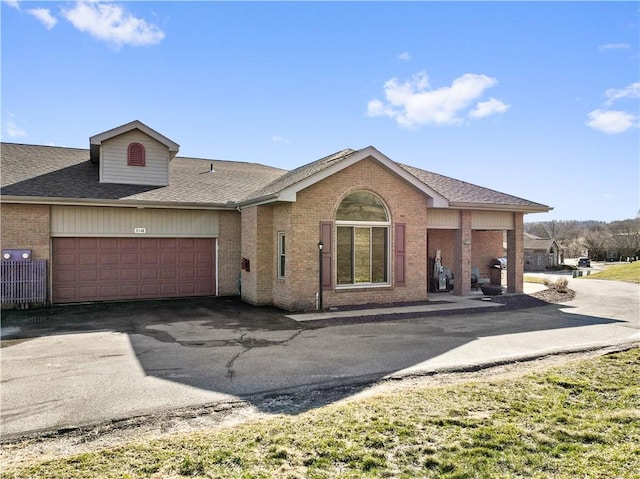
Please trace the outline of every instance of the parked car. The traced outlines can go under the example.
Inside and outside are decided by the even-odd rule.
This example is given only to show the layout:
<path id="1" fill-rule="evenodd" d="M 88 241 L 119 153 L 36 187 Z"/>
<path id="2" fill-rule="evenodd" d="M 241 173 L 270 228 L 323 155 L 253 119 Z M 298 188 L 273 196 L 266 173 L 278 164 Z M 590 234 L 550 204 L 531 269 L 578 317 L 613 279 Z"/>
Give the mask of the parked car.
<path id="1" fill-rule="evenodd" d="M 580 267 L 590 267 L 590 259 L 585 257 L 581 258 L 579 258 L 578 261 L 577 266 Z"/>
<path id="2" fill-rule="evenodd" d="M 507 267 L 507 259 L 505 258 L 496 258 L 494 261 L 493 265 L 495 266 L 499 266 L 501 270 L 502 268 L 504 271 Z"/>

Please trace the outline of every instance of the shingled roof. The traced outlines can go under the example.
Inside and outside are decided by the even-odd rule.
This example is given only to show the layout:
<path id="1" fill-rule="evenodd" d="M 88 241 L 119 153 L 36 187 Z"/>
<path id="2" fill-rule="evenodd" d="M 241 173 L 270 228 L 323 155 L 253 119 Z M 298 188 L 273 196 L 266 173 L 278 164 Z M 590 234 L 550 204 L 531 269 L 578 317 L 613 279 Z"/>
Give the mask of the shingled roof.
<path id="1" fill-rule="evenodd" d="M 371 147 L 359 150 L 345 149 L 290 171 L 253 163 L 175 157 L 170 163 L 170 186 L 147 186 L 100 183 L 98 165 L 89 162 L 89 150 L 68 148 L 2 143 L 1 195 L 6 196 L 56 199 L 113 200 L 120 202 L 150 202 L 178 204 L 199 204 L 222 207 L 232 207 L 236 205 L 278 200 L 278 194 L 289 188 L 323 179 L 327 169 L 357 161 L 358 157 L 371 151 L 383 161 L 394 167 L 398 173 L 437 196 L 444 198 L 450 207 L 511 209 L 521 211 L 549 211 L 548 206 L 410 166 L 393 162 Z"/>
<path id="2" fill-rule="evenodd" d="M 2 167 L 1 174 L 1 195 L 6 196 L 99 200 L 118 200 L 124 202 L 150 202 L 228 206 L 243 199 L 253 192 L 286 173 L 284 170 L 254 163 L 175 157 L 170 163 L 170 186 L 153 186 L 99 183 L 99 165 L 89 162 L 89 150 L 68 148 L 2 143 L 1 148 Z"/>
<path id="3" fill-rule="evenodd" d="M 546 211 L 550 209 L 548 206 L 511 195 L 507 194 L 435 173 L 419 169 L 408 165 L 400 164 L 401 167 L 429 186 L 447 199 L 452 207 L 459 206 L 482 205 L 505 206 L 529 208 Z"/>

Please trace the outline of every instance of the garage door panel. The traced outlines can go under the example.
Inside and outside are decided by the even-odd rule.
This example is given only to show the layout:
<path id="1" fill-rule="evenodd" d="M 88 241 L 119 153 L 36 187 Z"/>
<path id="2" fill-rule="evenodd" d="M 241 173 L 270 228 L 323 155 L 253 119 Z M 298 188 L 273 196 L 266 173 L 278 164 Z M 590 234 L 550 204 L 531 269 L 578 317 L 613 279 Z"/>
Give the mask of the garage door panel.
<path id="1" fill-rule="evenodd" d="M 145 268 L 145 269 L 140 270 L 140 279 L 144 281 L 147 280 L 155 280 L 159 279 L 160 275 L 160 273 L 158 269 Z"/>
<path id="2" fill-rule="evenodd" d="M 161 250 L 167 250 L 174 251 L 178 248 L 178 243 L 177 239 L 169 238 L 167 238 L 162 240 L 162 242 L 157 247 Z"/>
<path id="3" fill-rule="evenodd" d="M 78 288 L 78 298 L 82 301 L 87 301 L 94 300 L 99 297 L 98 292 L 99 290 L 97 286 L 82 286 Z"/>
<path id="4" fill-rule="evenodd" d="M 131 249 L 136 250 L 140 249 L 139 248 L 140 240 L 139 238 L 121 238 L 119 242 L 119 244 L 118 249 L 123 250 Z"/>
<path id="5" fill-rule="evenodd" d="M 140 257 L 138 252 L 129 252 L 125 253 L 121 253 L 120 258 L 120 260 L 121 264 L 128 265 L 137 265 L 139 262 Z"/>
<path id="6" fill-rule="evenodd" d="M 75 299 L 77 293 L 75 288 L 68 288 L 60 287 L 57 291 L 59 302 L 69 302 Z"/>
<path id="7" fill-rule="evenodd" d="M 76 276 L 76 270 L 57 270 L 53 273 L 52 278 L 54 282 L 73 282 L 77 281 Z"/>
<path id="8" fill-rule="evenodd" d="M 89 250 L 94 251 L 99 248 L 98 247 L 98 239 L 94 238 L 79 238 L 77 241 L 76 249 L 81 250 Z"/>
<path id="9" fill-rule="evenodd" d="M 98 279 L 98 270 L 94 269 L 86 269 L 78 272 L 77 277 L 78 280 L 83 282 L 88 281 L 97 281 Z"/>
<path id="10" fill-rule="evenodd" d="M 103 282 L 108 281 L 119 281 L 120 279 L 119 269 L 114 269 L 108 270 L 103 269 L 99 271 L 99 281 Z"/>
<path id="11" fill-rule="evenodd" d="M 196 277 L 200 279 L 203 279 L 212 278 L 211 269 L 211 268 L 198 267 L 197 270 Z"/>
<path id="12" fill-rule="evenodd" d="M 139 293 L 139 285 L 135 284 L 130 284 L 128 285 L 122 285 L 121 293 L 123 298 L 137 298 L 140 296 Z"/>
<path id="13" fill-rule="evenodd" d="M 215 294 L 215 239 L 167 238 L 68 238 L 53 238 L 53 303 L 108 300 L 155 298 Z"/>
<path id="14" fill-rule="evenodd" d="M 72 266 L 76 264 L 76 257 L 74 254 L 68 253 L 60 253 L 57 258 L 57 262 L 60 267 L 67 266 Z"/>
<path id="15" fill-rule="evenodd" d="M 103 265 L 117 265 L 118 263 L 118 254 L 116 253 L 100 253 L 100 264 Z"/>
<path id="16" fill-rule="evenodd" d="M 94 266 L 98 264 L 98 256 L 95 252 L 93 253 L 81 253 L 77 255 L 77 260 L 78 264 L 85 266 Z"/>
<path id="17" fill-rule="evenodd" d="M 171 264 L 175 264 L 177 260 L 177 254 L 175 253 L 170 253 L 162 252 L 160 253 L 159 254 L 159 259 L 160 263 L 164 265 Z"/>
<path id="18" fill-rule="evenodd" d="M 163 296 L 178 296 L 178 290 L 176 284 L 177 283 L 171 283 L 169 284 L 161 284 L 160 287 L 160 295 Z"/>
<path id="19" fill-rule="evenodd" d="M 144 284 L 140 286 L 140 291 L 141 295 L 148 297 L 152 297 L 159 296 L 159 285 L 155 284 Z"/>
<path id="20" fill-rule="evenodd" d="M 195 283 L 189 282 L 183 282 L 179 283 L 179 292 L 184 295 L 194 295 L 196 291 Z"/>
<path id="21" fill-rule="evenodd" d="M 174 280 L 178 279 L 177 270 L 176 268 L 162 268 L 160 271 L 160 278 L 164 280 Z"/>
<path id="22" fill-rule="evenodd" d="M 119 242 L 117 238 L 101 238 L 98 240 L 99 248 L 102 250 L 116 250 L 117 252 L 118 248 Z"/>
<path id="23" fill-rule="evenodd" d="M 192 249 L 196 247 L 196 239 L 188 238 L 182 238 L 178 240 L 179 244 L 178 248 L 182 250 L 185 249 Z"/>
<path id="24" fill-rule="evenodd" d="M 158 263 L 159 259 L 158 254 L 154 252 L 155 253 L 142 253 L 141 258 L 141 264 L 146 265 L 153 265 Z"/>
<path id="25" fill-rule="evenodd" d="M 191 252 L 180 252 L 178 255 L 178 261 L 182 264 L 191 264 L 195 263 L 195 254 Z"/>
<path id="26" fill-rule="evenodd" d="M 123 281 L 136 281 L 139 279 L 140 275 L 140 270 L 136 269 L 123 269 L 120 273 L 120 279 Z"/>

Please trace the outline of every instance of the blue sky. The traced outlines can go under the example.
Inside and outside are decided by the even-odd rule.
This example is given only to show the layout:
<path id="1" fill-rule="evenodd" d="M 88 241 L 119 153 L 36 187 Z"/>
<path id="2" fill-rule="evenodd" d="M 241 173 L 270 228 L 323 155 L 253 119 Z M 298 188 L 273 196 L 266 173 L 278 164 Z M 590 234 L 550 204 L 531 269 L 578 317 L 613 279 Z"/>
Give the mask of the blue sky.
<path id="1" fill-rule="evenodd" d="M 181 145 L 180 156 L 259 162 L 289 170 L 345 148 L 357 149 L 372 145 L 394 160 L 555 207 L 551 213 L 527 215 L 525 221 L 570 220 L 615 220 L 635 217 L 639 209 L 640 157 L 640 9 L 637 2 L 402 2 L 60 2 L 2 1 L 1 127 L 2 141 L 87 148 L 90 136 L 137 119 Z"/>

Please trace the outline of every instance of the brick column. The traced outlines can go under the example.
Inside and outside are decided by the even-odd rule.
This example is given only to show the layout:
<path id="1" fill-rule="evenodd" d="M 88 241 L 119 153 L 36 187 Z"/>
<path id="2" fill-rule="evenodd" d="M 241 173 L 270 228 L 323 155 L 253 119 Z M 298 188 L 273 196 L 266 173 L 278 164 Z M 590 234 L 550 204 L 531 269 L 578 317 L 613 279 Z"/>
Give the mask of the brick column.
<path id="1" fill-rule="evenodd" d="M 523 293 L 524 258 L 524 253 L 523 236 L 524 232 L 523 219 L 523 213 L 514 213 L 514 228 L 507 231 L 507 292 L 512 293 Z"/>
<path id="2" fill-rule="evenodd" d="M 470 294 L 471 290 L 471 276 L 470 272 L 471 266 L 471 211 L 460 210 L 460 228 L 455 231 L 454 246 L 454 294 L 460 296 L 466 296 Z"/>

